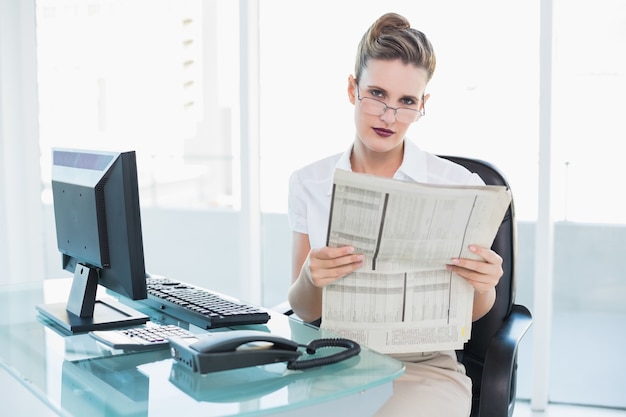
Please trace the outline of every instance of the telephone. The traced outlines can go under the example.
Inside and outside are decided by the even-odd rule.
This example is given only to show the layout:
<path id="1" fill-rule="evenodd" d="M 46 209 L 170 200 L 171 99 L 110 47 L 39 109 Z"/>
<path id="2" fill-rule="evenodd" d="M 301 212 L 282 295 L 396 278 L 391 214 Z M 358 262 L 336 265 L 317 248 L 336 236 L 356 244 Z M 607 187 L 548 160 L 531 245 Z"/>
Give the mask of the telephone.
<path id="1" fill-rule="evenodd" d="M 193 338 L 184 338 L 174 337 L 170 338 L 171 355 L 176 361 L 194 372 L 204 373 L 282 362 L 288 362 L 288 369 L 303 369 L 338 362 L 356 355 L 360 352 L 360 347 L 356 342 L 346 339 L 320 339 L 314 340 L 307 345 L 302 345 L 294 341 L 277 336 L 267 332 L 255 330 L 231 330 L 220 332 L 213 332 Z M 347 349 L 327 356 L 303 360 L 298 360 L 302 355 L 299 347 L 305 347 L 308 354 L 314 354 L 319 347 L 343 347 Z"/>

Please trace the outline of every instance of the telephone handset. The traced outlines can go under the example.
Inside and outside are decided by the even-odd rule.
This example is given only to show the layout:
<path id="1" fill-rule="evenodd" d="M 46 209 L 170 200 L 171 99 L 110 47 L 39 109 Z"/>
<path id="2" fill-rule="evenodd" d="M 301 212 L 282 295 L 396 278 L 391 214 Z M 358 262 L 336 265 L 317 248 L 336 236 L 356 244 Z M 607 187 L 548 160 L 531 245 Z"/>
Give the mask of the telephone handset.
<path id="1" fill-rule="evenodd" d="M 215 332 L 193 338 L 185 338 L 171 337 L 170 342 L 172 356 L 176 361 L 195 372 L 203 374 L 210 372 L 281 362 L 288 362 L 287 369 L 301 370 L 342 361 L 356 355 L 360 352 L 360 346 L 356 342 L 346 339 L 335 339 L 331 338 L 314 340 L 307 345 L 302 345 L 294 341 L 277 336 L 267 332 L 254 330 L 231 330 L 220 332 Z M 309 359 L 299 360 L 302 355 L 299 347 L 305 347 L 308 354 L 314 354 L 319 347 L 342 347 L 346 349 L 331 355 Z"/>

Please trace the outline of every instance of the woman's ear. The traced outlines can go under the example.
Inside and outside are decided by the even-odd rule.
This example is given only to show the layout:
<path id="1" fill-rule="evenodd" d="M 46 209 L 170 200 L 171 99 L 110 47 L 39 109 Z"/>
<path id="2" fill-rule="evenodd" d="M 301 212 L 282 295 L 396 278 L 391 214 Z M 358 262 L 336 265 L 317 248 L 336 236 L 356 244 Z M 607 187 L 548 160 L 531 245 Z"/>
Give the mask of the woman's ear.
<path id="1" fill-rule="evenodd" d="M 422 109 L 424 108 L 425 104 L 428 100 L 430 96 L 430 94 L 426 94 L 423 96 L 422 105 Z"/>
<path id="2" fill-rule="evenodd" d="M 348 80 L 348 86 L 347 90 L 349 99 L 350 102 L 354 105 L 356 101 L 356 80 L 353 75 L 349 75 Z"/>

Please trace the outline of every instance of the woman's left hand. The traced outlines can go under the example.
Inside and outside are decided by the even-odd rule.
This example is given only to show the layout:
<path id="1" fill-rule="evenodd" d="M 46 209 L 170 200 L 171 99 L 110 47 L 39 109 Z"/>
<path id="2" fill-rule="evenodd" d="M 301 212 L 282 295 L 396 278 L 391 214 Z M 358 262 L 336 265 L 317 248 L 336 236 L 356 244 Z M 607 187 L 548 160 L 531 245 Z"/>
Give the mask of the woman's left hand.
<path id="1" fill-rule="evenodd" d="M 493 250 L 475 245 L 470 245 L 469 250 L 473 253 L 479 256 L 483 260 L 475 260 L 460 258 L 452 259 L 451 263 L 446 267 L 451 271 L 463 278 L 479 293 L 486 293 L 491 291 L 498 283 L 503 274 L 502 263 L 502 258 Z"/>

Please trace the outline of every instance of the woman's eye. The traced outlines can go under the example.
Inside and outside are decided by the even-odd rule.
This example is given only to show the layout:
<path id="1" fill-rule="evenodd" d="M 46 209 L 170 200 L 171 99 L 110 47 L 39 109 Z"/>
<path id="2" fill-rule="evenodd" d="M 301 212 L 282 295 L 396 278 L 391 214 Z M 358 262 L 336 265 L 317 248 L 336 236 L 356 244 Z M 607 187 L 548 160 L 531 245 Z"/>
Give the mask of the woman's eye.
<path id="1" fill-rule="evenodd" d="M 412 106 L 416 105 L 416 102 L 412 99 L 408 98 L 404 98 L 403 100 L 402 98 L 402 103 L 407 106 Z"/>
<path id="2" fill-rule="evenodd" d="M 381 98 L 383 97 L 383 93 L 379 90 L 370 90 L 370 94 L 374 97 Z"/>

